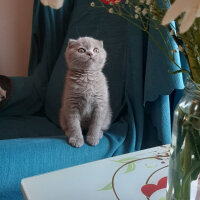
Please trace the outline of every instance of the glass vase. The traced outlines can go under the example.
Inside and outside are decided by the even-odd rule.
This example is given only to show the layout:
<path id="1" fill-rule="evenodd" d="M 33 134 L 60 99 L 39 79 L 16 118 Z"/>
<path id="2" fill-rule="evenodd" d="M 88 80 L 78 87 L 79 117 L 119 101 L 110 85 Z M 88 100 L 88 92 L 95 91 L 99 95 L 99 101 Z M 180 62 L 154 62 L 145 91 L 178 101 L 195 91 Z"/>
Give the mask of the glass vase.
<path id="1" fill-rule="evenodd" d="M 173 126 L 172 131 L 172 138 L 170 154 L 169 167 L 168 179 L 166 200 L 200 200 L 200 91 L 196 86 L 200 87 L 200 85 L 195 85 L 192 81 L 187 81 L 184 95 L 178 104 L 174 112 Z"/>

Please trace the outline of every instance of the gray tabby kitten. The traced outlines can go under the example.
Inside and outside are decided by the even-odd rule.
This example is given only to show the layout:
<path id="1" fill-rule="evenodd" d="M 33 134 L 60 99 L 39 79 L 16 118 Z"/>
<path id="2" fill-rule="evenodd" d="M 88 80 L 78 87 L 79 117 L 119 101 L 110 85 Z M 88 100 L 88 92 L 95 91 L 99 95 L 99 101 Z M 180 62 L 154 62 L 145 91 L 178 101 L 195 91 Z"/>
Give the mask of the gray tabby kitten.
<path id="1" fill-rule="evenodd" d="M 69 139 L 69 144 L 75 147 L 81 147 L 84 143 L 83 135 L 82 134 L 82 130 L 86 130 L 87 132 L 86 140 L 89 145 L 96 145 L 99 143 L 99 139 L 103 136 L 103 131 L 109 128 L 111 120 L 111 111 L 109 101 L 109 95 L 108 88 L 105 76 L 102 72 L 106 59 L 107 54 L 103 47 L 103 42 L 90 37 L 83 37 L 76 40 L 69 40 L 65 55 L 68 66 L 68 70 L 63 95 L 62 104 L 60 112 L 60 123 L 62 128 L 65 132 L 65 134 Z"/>

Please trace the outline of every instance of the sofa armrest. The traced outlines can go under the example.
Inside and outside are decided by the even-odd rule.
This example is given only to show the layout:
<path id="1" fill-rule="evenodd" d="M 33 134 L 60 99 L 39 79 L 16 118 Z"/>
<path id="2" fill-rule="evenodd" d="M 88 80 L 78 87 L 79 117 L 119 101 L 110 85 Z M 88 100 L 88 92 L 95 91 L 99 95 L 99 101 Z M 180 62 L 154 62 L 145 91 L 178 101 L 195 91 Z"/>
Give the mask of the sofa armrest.
<path id="1" fill-rule="evenodd" d="M 8 200 L 19 200 L 23 199 L 22 194 L 20 190 L 20 182 L 23 178 L 40 174 L 60 169 L 101 159 L 112 156 L 113 153 L 118 145 L 117 140 L 113 140 L 113 144 L 111 145 L 111 140 L 107 137 L 103 137 L 99 145 L 98 144 L 95 148 L 91 146 L 85 144 L 82 148 L 77 149 L 72 147 L 66 143 L 66 137 L 58 137 L 56 138 L 46 138 L 24 139 L 0 140 L 0 175 L 0 199 Z"/>
<path id="2" fill-rule="evenodd" d="M 6 104 L 1 107 L 0 108 L 0 116 L 9 115 L 15 116 L 18 115 L 29 115 L 33 114 L 37 112 L 42 108 L 43 102 L 35 87 L 33 79 L 30 77 L 12 77 L 11 79 L 13 87 L 12 92 L 10 98 Z"/>

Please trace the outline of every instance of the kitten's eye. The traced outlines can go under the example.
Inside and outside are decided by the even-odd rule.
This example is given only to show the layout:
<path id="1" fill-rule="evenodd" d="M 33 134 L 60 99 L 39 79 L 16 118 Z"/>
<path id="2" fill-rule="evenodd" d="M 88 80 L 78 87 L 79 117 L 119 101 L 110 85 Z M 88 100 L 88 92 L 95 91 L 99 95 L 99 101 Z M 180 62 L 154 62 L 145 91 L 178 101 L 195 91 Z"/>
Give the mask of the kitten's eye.
<path id="1" fill-rule="evenodd" d="M 78 51 L 80 53 L 85 53 L 87 51 L 83 48 L 79 48 Z"/>
<path id="2" fill-rule="evenodd" d="M 94 48 L 93 52 L 94 50 L 94 53 L 99 53 L 99 49 L 98 48 Z"/>

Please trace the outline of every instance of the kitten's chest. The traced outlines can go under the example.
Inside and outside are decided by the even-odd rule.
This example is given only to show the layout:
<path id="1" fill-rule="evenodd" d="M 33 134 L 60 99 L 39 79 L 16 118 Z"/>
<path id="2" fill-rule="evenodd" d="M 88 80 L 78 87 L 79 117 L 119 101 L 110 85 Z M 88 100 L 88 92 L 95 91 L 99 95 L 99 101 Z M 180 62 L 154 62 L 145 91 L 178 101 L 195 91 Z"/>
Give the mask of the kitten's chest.
<path id="1" fill-rule="evenodd" d="M 80 96 L 86 100 L 91 101 L 90 99 L 91 99 L 99 95 L 100 95 L 101 91 L 101 84 L 102 84 L 99 78 L 100 77 L 91 76 L 93 75 L 88 76 L 84 75 L 77 78 L 73 78 L 73 84 L 71 85 L 72 87 L 73 92 Z"/>
<path id="2" fill-rule="evenodd" d="M 82 117 L 86 116 L 90 116 L 93 110 L 94 106 L 94 100 L 91 98 L 87 98 L 89 97 L 85 98 L 82 102 L 82 104 L 80 108 L 81 113 Z"/>
<path id="3" fill-rule="evenodd" d="M 82 97 L 86 99 L 86 101 L 91 102 L 93 101 L 93 97 L 94 99 L 98 94 L 98 88 L 95 83 L 91 84 L 83 84 L 82 86 L 81 93 Z"/>

